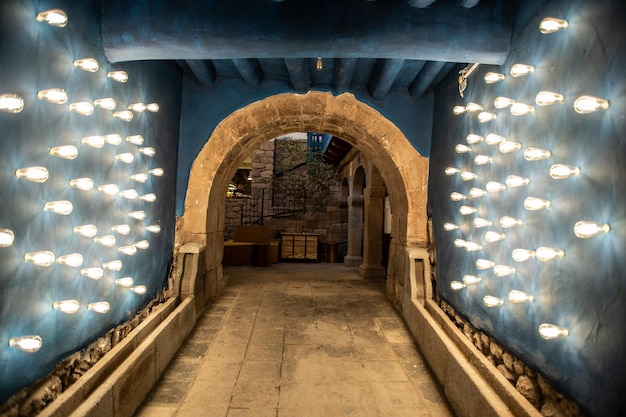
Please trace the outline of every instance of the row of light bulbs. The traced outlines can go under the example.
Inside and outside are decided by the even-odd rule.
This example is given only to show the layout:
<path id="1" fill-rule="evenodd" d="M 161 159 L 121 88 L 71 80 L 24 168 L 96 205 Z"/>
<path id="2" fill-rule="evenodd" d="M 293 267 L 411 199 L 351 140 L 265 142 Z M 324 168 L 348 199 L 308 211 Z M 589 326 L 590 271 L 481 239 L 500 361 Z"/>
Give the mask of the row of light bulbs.
<path id="1" fill-rule="evenodd" d="M 457 202 L 485 197 L 491 193 L 502 192 L 509 188 L 527 186 L 530 182 L 529 178 L 517 175 L 509 175 L 503 183 L 492 181 L 487 182 L 485 189 L 472 187 L 466 195 L 455 191 L 450 194 L 450 200 Z M 469 134 L 466 138 L 467 145 L 459 144 L 455 146 L 455 152 L 461 154 L 473 152 L 472 145 L 483 143 L 490 145 L 497 145 L 500 153 L 516 152 L 522 149 L 522 144 L 493 133 L 484 136 Z M 514 261 L 524 262 L 534 258 L 544 263 L 566 256 L 563 249 L 542 246 L 534 250 L 519 248 L 513 250 L 511 254 Z M 586 114 L 610 108 L 608 100 L 583 94 L 574 101 L 573 108 L 578 114 Z M 497 109 L 508 109 L 513 116 L 521 116 L 534 113 L 535 107 L 507 97 L 496 97 L 492 105 Z M 589 221 L 577 221 L 573 228 L 576 237 L 586 239 L 610 231 L 610 225 Z M 476 114 L 479 122 L 486 123 L 497 119 L 497 114 L 484 111 L 484 106 L 471 102 L 464 106 L 455 106 L 452 111 L 456 115 L 467 113 Z M 516 273 L 516 268 L 509 265 L 501 265 L 489 259 L 478 259 L 475 264 L 478 270 L 493 269 L 494 274 L 499 277 L 505 277 Z M 581 174 L 581 168 L 562 164 L 553 164 L 548 171 L 552 179 L 565 179 Z M 549 340 L 567 336 L 570 332 L 565 328 L 556 324 L 542 323 L 537 330 L 542 338 Z M 536 106 L 543 107 L 565 102 L 565 95 L 550 91 L 539 91 L 535 97 Z M 553 33 L 568 27 L 568 22 L 562 19 L 546 18 L 540 22 L 540 32 L 546 34 Z M 537 161 L 552 157 L 551 151 L 528 146 L 523 152 L 523 157 L 528 161 Z M 456 291 L 481 282 L 482 278 L 467 273 L 461 281 L 455 280 L 450 283 L 450 287 Z M 526 210 L 541 210 L 550 207 L 551 201 L 536 197 L 528 197 L 523 201 Z M 472 181 L 479 177 L 473 172 L 453 167 L 447 167 L 444 171 L 447 176 L 460 175 L 462 181 Z M 526 64 L 514 64 L 508 73 L 514 78 L 523 77 L 533 73 L 536 68 Z M 534 296 L 519 290 L 511 290 L 508 294 L 508 300 L 513 303 L 525 303 L 534 301 Z M 454 246 L 470 252 L 484 250 L 482 244 L 461 239 L 455 239 Z M 501 216 L 498 222 L 503 229 L 515 228 L 523 225 L 523 220 L 508 216 Z M 506 239 L 506 233 L 489 230 L 482 236 L 487 244 Z M 504 305 L 504 299 L 491 295 L 484 295 L 483 304 L 488 307 L 497 307 Z M 490 84 L 504 81 L 506 77 L 503 73 L 489 72 L 484 75 L 484 82 Z M 480 166 L 494 163 L 493 156 L 478 154 L 473 157 L 474 164 Z M 493 226 L 493 221 L 476 216 L 471 222 L 475 229 Z M 478 209 L 468 205 L 462 205 L 459 209 L 459 214 L 465 216 L 475 214 Z M 442 227 L 448 232 L 460 229 L 457 224 L 446 222 Z"/>
<path id="2" fill-rule="evenodd" d="M 114 111 L 119 105 L 113 98 L 107 97 L 94 100 L 70 103 L 68 107 L 68 111 L 87 116 L 93 114 L 95 108 L 111 111 L 114 118 L 125 121 L 132 121 L 134 113 L 157 112 L 161 109 L 157 103 L 130 103 L 125 110 Z M 156 202 L 156 194 L 150 193 L 141 195 L 134 189 L 120 190 L 117 184 L 104 184 L 96 187 L 92 178 L 74 178 L 69 181 L 69 186 L 76 189 L 87 191 L 94 189 L 108 195 L 118 195 L 123 198 L 134 200 L 138 198 L 146 202 Z M 62 265 L 78 268 L 83 265 L 83 256 L 79 253 L 72 253 L 56 257 L 52 251 L 45 250 L 25 253 L 23 257 L 24 261 L 42 267 L 49 267 L 56 263 Z M 109 247 L 115 246 L 117 240 L 113 234 L 98 235 L 98 228 L 91 223 L 73 227 L 75 234 L 93 239 L 94 243 Z M 101 279 L 106 271 L 121 271 L 124 262 L 117 259 L 104 262 L 99 267 L 85 267 L 80 269 L 80 275 L 95 280 Z M 39 351 L 43 343 L 42 338 L 36 334 L 9 338 L 8 345 L 29 353 Z M 14 174 L 17 178 L 38 183 L 45 183 L 50 175 L 45 167 L 35 166 L 15 170 Z M 82 145 L 100 149 L 106 144 L 116 146 L 123 142 L 120 134 L 107 134 L 80 138 Z M 65 27 L 69 20 L 66 13 L 58 8 L 38 13 L 35 20 L 59 27 Z M 16 94 L 0 94 L 0 110 L 9 113 L 20 113 L 24 108 L 24 99 Z M 60 87 L 37 91 L 37 99 L 55 104 L 64 104 L 68 102 L 68 96 L 65 90 Z M 72 202 L 65 200 L 44 202 L 43 210 L 69 216 L 73 209 Z M 49 149 L 49 154 L 55 157 L 71 160 L 77 158 L 79 151 L 75 145 L 61 145 Z M 55 301 L 51 304 L 53 309 L 68 314 L 73 314 L 79 311 L 80 303 L 73 299 Z M 115 279 L 115 285 L 126 288 L 136 294 L 145 294 L 147 290 L 146 285 L 136 285 L 132 277 L 126 276 Z M 73 60 L 73 68 L 89 72 L 97 72 L 101 66 L 93 57 Z M 138 152 L 148 157 L 153 157 L 156 153 L 155 148 L 143 146 L 144 138 L 140 135 L 130 135 L 125 138 L 126 142 L 139 146 Z M 118 253 L 132 256 L 139 250 L 149 249 L 149 240 L 139 240 L 129 245 L 119 246 Z M 162 168 L 152 168 L 146 173 L 130 174 L 130 180 L 139 183 L 146 183 L 150 176 L 161 176 L 165 173 Z M 7 247 L 13 244 L 16 235 L 11 229 L 0 228 L 0 247 Z M 102 314 L 107 313 L 111 307 L 107 300 L 87 303 L 87 310 Z M 125 71 L 110 71 L 105 75 L 111 80 L 125 84 L 129 78 Z M 128 236 L 132 228 L 127 223 L 110 226 L 110 232 Z M 115 155 L 115 161 L 130 164 L 135 161 L 135 155 L 128 152 Z M 143 220 L 148 216 L 142 209 L 128 212 L 129 219 Z M 161 229 L 160 225 L 153 224 L 144 226 L 145 230 L 151 233 L 159 233 Z"/>

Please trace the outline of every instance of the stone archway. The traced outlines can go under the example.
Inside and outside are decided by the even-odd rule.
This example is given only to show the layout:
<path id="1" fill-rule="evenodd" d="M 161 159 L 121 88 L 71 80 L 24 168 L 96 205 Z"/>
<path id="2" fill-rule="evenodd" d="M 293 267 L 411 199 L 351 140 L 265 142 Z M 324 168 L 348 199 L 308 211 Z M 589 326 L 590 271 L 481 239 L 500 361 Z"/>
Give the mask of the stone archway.
<path id="1" fill-rule="evenodd" d="M 395 243 L 392 247 L 390 257 L 398 260 L 396 268 L 390 268 L 388 275 L 396 270 L 399 275 L 404 274 L 406 262 L 405 248 L 413 246 L 426 247 L 428 238 L 426 206 L 427 196 L 428 159 L 420 155 L 398 128 L 375 109 L 357 100 L 353 94 L 346 93 L 336 96 L 327 92 L 309 92 L 305 94 L 285 93 L 266 98 L 233 112 L 217 126 L 192 165 L 185 202 L 184 214 L 180 220 L 176 238 L 177 245 L 194 242 L 206 245 L 206 283 L 214 288 L 221 280 L 221 265 L 223 245 L 225 194 L 230 175 L 239 162 L 266 141 L 281 135 L 296 132 L 323 132 L 337 136 L 349 142 L 370 158 L 378 169 L 386 185 L 393 213 L 392 236 Z"/>

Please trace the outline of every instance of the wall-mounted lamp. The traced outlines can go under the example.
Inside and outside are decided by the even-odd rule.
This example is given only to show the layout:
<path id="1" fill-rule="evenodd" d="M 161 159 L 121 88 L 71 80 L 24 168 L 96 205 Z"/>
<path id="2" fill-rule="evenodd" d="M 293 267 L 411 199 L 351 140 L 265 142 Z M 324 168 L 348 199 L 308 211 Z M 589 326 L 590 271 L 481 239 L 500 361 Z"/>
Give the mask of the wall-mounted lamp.
<path id="1" fill-rule="evenodd" d="M 111 260 L 113 261 L 109 261 L 102 263 L 102 269 L 106 270 L 115 271 L 119 271 L 122 269 L 123 265 L 122 261 L 118 260 Z"/>
<path id="2" fill-rule="evenodd" d="M 466 284 L 460 281 L 457 281 L 455 280 L 450 282 L 450 286 L 452 290 L 457 291 L 466 288 Z"/>
<path id="3" fill-rule="evenodd" d="M 143 103 L 139 102 L 137 103 L 133 103 L 129 105 L 128 104 L 128 109 L 135 112 L 140 113 L 144 113 L 142 112 L 146 111 L 146 105 Z"/>
<path id="4" fill-rule="evenodd" d="M 111 111 L 115 109 L 117 105 L 116 101 L 112 98 L 103 98 L 101 99 L 95 99 L 93 103 L 96 107 Z"/>
<path id="5" fill-rule="evenodd" d="M 58 311 L 68 314 L 75 314 L 79 310 L 80 306 L 79 302 L 76 300 L 63 300 L 61 301 L 56 301 L 52 303 L 52 308 Z"/>
<path id="6" fill-rule="evenodd" d="M 115 155 L 115 160 L 125 163 L 130 164 L 134 162 L 135 158 L 133 154 L 131 153 L 121 153 L 123 154 L 119 154 Z"/>
<path id="7" fill-rule="evenodd" d="M 316 70 L 318 71 L 322 71 L 323 69 L 323 64 L 322 57 L 318 56 L 316 60 Z"/>
<path id="8" fill-rule="evenodd" d="M 546 262 L 551 261 L 557 258 L 561 258 L 565 256 L 565 252 L 563 250 L 550 247 L 540 247 L 535 251 L 536 255 L 536 258 L 542 262 Z"/>
<path id="9" fill-rule="evenodd" d="M 494 274 L 499 277 L 503 277 L 511 275 L 515 273 L 517 269 L 513 267 L 508 265 L 495 265 L 494 268 Z"/>
<path id="10" fill-rule="evenodd" d="M 506 185 L 495 181 L 488 181 L 486 185 L 486 191 L 489 192 L 498 192 L 503 191 L 506 189 Z"/>
<path id="11" fill-rule="evenodd" d="M 113 232 L 124 235 L 128 235 L 130 233 L 131 229 L 129 225 L 125 224 L 121 224 L 117 225 L 114 225 L 109 228 Z"/>
<path id="12" fill-rule="evenodd" d="M 119 189 L 118 185 L 114 184 L 105 184 L 97 187 L 97 191 L 100 192 L 104 194 L 113 196 L 118 194 L 119 193 Z"/>
<path id="13" fill-rule="evenodd" d="M 150 112 L 155 113 L 159 111 L 160 109 L 160 107 L 158 103 L 149 103 L 147 104 L 146 105 L 146 110 Z"/>
<path id="14" fill-rule="evenodd" d="M 549 174 L 554 179 L 564 179 L 579 175 L 581 172 L 580 168 L 567 165 L 563 164 L 555 164 L 550 167 Z"/>
<path id="15" fill-rule="evenodd" d="M 445 222 L 447 223 L 444 223 L 443 228 L 445 231 L 451 231 L 458 230 L 459 228 L 459 226 L 455 224 L 449 222 Z"/>
<path id="16" fill-rule="evenodd" d="M 93 114 L 94 108 L 92 103 L 88 102 L 75 102 L 77 103 L 72 103 L 68 105 L 69 111 L 82 115 L 87 116 Z"/>
<path id="17" fill-rule="evenodd" d="M 505 234 L 501 232 L 491 231 L 489 231 L 485 233 L 484 238 L 486 242 L 491 243 L 495 242 L 500 241 L 506 238 Z"/>
<path id="18" fill-rule="evenodd" d="M 59 201 L 46 202 L 43 207 L 44 211 L 49 211 L 57 214 L 64 215 L 68 215 L 73 211 L 73 206 L 71 202 L 66 200 Z"/>
<path id="19" fill-rule="evenodd" d="M 504 80 L 505 79 L 505 75 L 500 73 L 492 72 L 487 72 L 484 76 L 484 82 L 487 84 L 491 84 L 499 82 Z"/>
<path id="20" fill-rule="evenodd" d="M 142 147 L 138 149 L 138 153 L 139 152 L 144 155 L 149 157 L 153 157 L 156 153 L 155 148 L 151 147 Z"/>
<path id="21" fill-rule="evenodd" d="M 105 134 L 107 135 L 102 135 L 104 142 L 111 145 L 116 146 L 121 145 L 122 141 L 121 135 L 117 134 Z"/>
<path id="22" fill-rule="evenodd" d="M 14 176 L 17 178 L 26 180 L 32 182 L 39 183 L 43 183 L 47 181 L 49 177 L 49 173 L 45 167 L 37 166 L 22 168 L 14 170 Z"/>
<path id="23" fill-rule="evenodd" d="M 140 210 L 136 211 L 132 211 L 128 213 L 128 216 L 134 219 L 139 220 L 144 220 L 147 216 L 145 212 L 146 211 Z"/>
<path id="24" fill-rule="evenodd" d="M 67 14 L 63 10 L 59 9 L 51 9 L 46 11 L 38 13 L 36 16 L 36 20 L 39 22 L 44 22 L 52 26 L 61 27 L 65 27 L 69 21 Z"/>
<path id="25" fill-rule="evenodd" d="M 75 146 L 71 145 L 64 145 L 62 146 L 54 147 L 49 149 L 49 154 L 58 158 L 71 160 L 75 159 L 78 155 L 78 150 Z"/>
<path id="26" fill-rule="evenodd" d="M 534 66 L 529 65 L 525 64 L 515 64 L 511 67 L 510 71 L 510 75 L 513 77 L 522 77 L 533 73 L 534 71 Z"/>
<path id="27" fill-rule="evenodd" d="M 134 189 L 126 189 L 128 190 L 123 190 L 119 192 L 119 196 L 126 199 L 133 200 L 137 199 L 139 195 L 137 191 Z"/>
<path id="28" fill-rule="evenodd" d="M 147 225 L 146 227 L 145 225 L 145 230 L 146 230 L 151 233 L 156 233 L 154 234 L 160 233 L 161 229 L 162 228 L 158 225 Z"/>
<path id="29" fill-rule="evenodd" d="M 111 72 L 107 72 L 107 78 L 108 78 L 120 83 L 125 83 L 129 80 L 128 74 L 124 71 L 109 71 Z"/>
<path id="30" fill-rule="evenodd" d="M 156 195 L 153 193 L 149 193 L 147 194 L 141 195 L 140 198 L 143 201 L 151 203 L 155 202 L 157 199 Z"/>
<path id="31" fill-rule="evenodd" d="M 24 261 L 28 262 L 41 267 L 48 267 L 54 264 L 55 256 L 53 252 L 49 251 L 36 251 L 34 252 L 25 253 L 23 256 Z"/>
<path id="32" fill-rule="evenodd" d="M 535 197 L 527 197 L 524 201 L 524 208 L 530 211 L 535 211 L 549 208 L 551 206 L 551 202 L 547 200 Z"/>
<path id="33" fill-rule="evenodd" d="M 80 267 L 83 263 L 83 256 L 79 253 L 70 253 L 72 254 L 63 255 L 58 257 L 56 261 L 59 264 L 71 267 Z"/>
<path id="34" fill-rule="evenodd" d="M 536 255 L 535 251 L 530 250 L 526 249 L 518 248 L 512 251 L 512 258 L 517 262 L 523 262 L 535 257 Z"/>
<path id="35" fill-rule="evenodd" d="M 511 290 L 508 295 L 509 300 L 513 303 L 522 303 L 531 302 L 534 300 L 534 296 L 530 294 L 517 290 Z"/>
<path id="36" fill-rule="evenodd" d="M 144 137 L 141 135 L 128 135 L 130 136 L 126 136 L 125 140 L 130 143 L 138 146 L 143 144 L 144 142 Z"/>
<path id="37" fill-rule="evenodd" d="M 498 144 L 498 148 L 499 152 L 504 153 L 509 153 L 514 152 L 521 149 L 522 145 L 520 143 L 513 141 L 512 141 L 507 140 L 503 141 Z"/>
<path id="38" fill-rule="evenodd" d="M 469 197 L 472 198 L 478 198 L 483 197 L 487 195 L 487 191 L 486 190 L 474 187 L 472 187 L 469 191 Z"/>
<path id="39" fill-rule="evenodd" d="M 547 150 L 545 150 L 538 148 L 533 147 L 529 147 L 524 150 L 524 158 L 528 161 L 536 161 L 549 158 L 551 157 L 551 152 Z"/>
<path id="40" fill-rule="evenodd" d="M 104 275 L 104 271 L 102 268 L 96 267 L 91 267 L 87 268 L 82 268 L 80 271 L 81 276 L 83 276 L 90 279 L 97 280 L 101 279 Z"/>
<path id="41" fill-rule="evenodd" d="M 516 175 L 511 175 L 507 176 L 506 181 L 505 181 L 507 186 L 512 188 L 517 187 L 528 185 L 530 183 L 530 179 L 529 178 Z"/>
<path id="42" fill-rule="evenodd" d="M 97 228 L 95 225 L 91 224 L 85 224 L 87 225 L 83 225 L 75 226 L 73 229 L 74 234 L 75 234 L 86 237 L 91 238 L 95 237 L 97 234 Z"/>
<path id="43" fill-rule="evenodd" d="M 477 269 L 481 270 L 485 270 L 493 268 L 496 265 L 494 261 L 489 260 L 485 259 L 477 259 L 475 263 Z"/>
<path id="44" fill-rule="evenodd" d="M 556 103 L 562 103 L 565 99 L 564 95 L 558 93 L 547 91 L 541 91 L 536 95 L 535 100 L 536 104 L 540 106 L 548 106 L 552 105 Z"/>
<path id="45" fill-rule="evenodd" d="M 0 110 L 10 113 L 18 113 L 22 111 L 24 106 L 23 98 L 15 94 L 2 94 L 0 97 Z"/>
<path id="46" fill-rule="evenodd" d="M 28 353 L 32 353 L 37 351 L 41 348 L 43 343 L 41 337 L 36 335 L 30 335 L 26 336 L 23 336 L 11 338 L 9 339 L 8 343 L 10 347 L 13 347 Z"/>
<path id="47" fill-rule="evenodd" d="M 544 323 L 539 326 L 538 331 L 541 337 L 546 340 L 551 340 L 568 336 L 569 332 L 566 328 L 552 324 Z"/>
<path id="48" fill-rule="evenodd" d="M 14 233 L 12 230 L 5 228 L 0 228 L 0 247 L 8 247 L 12 245 L 14 241 Z"/>
<path id="49" fill-rule="evenodd" d="M 483 297 L 483 303 L 485 306 L 490 308 L 502 306 L 504 304 L 504 300 L 498 297 L 490 295 L 487 295 Z"/>
<path id="50" fill-rule="evenodd" d="M 159 177 L 164 175 L 164 170 L 161 168 L 153 168 L 148 171 L 150 175 L 157 176 Z"/>
<path id="51" fill-rule="evenodd" d="M 131 277 L 124 277 L 120 278 L 117 278 L 115 281 L 115 285 L 117 285 L 123 287 L 130 288 L 134 283 L 134 279 Z"/>
<path id="52" fill-rule="evenodd" d="M 124 121 L 129 122 L 133 119 L 133 114 L 131 111 L 125 110 L 123 111 L 118 111 L 113 113 L 113 117 L 120 120 Z"/>
<path id="53" fill-rule="evenodd" d="M 87 72 L 93 72 L 91 73 L 98 71 L 99 67 L 98 63 L 95 59 L 91 58 L 85 58 L 81 59 L 78 59 L 73 61 L 73 67 L 77 69 L 80 69 Z"/>
<path id="54" fill-rule="evenodd" d="M 105 141 L 103 137 L 99 135 L 95 135 L 93 136 L 89 136 L 81 138 L 81 144 L 95 148 L 102 148 L 104 145 Z"/>
<path id="55" fill-rule="evenodd" d="M 522 224 L 522 220 L 512 217 L 508 216 L 504 216 L 500 218 L 499 222 L 502 228 L 511 228 L 520 226 Z"/>
<path id="56" fill-rule="evenodd" d="M 104 301 L 99 301 L 101 302 L 97 302 L 89 303 L 87 307 L 89 311 L 93 311 L 97 313 L 103 314 L 107 313 L 110 309 L 110 305 L 109 303 Z"/>
<path id="57" fill-rule="evenodd" d="M 52 88 L 54 89 L 41 90 L 37 92 L 37 99 L 42 100 L 55 104 L 63 104 L 68 101 L 68 96 L 64 89 L 58 88 Z"/>
<path id="58" fill-rule="evenodd" d="M 102 245 L 106 247 L 112 247 L 116 244 L 116 240 L 115 236 L 111 235 L 105 235 L 103 236 L 97 236 L 93 239 L 95 243 Z"/>
<path id="59" fill-rule="evenodd" d="M 595 112 L 599 110 L 607 110 L 610 104 L 607 100 L 591 96 L 581 96 L 575 100 L 574 104 L 574 108 L 577 113 L 584 114 Z"/>
<path id="60" fill-rule="evenodd" d="M 574 228 L 574 232 L 577 237 L 582 238 L 590 238 L 599 234 L 604 233 L 608 233 L 611 229 L 608 224 L 599 224 L 594 222 L 584 221 L 580 221 L 575 224 Z"/>
<path id="61" fill-rule="evenodd" d="M 479 277 L 474 275 L 466 274 L 468 275 L 464 275 L 462 279 L 465 284 L 468 285 L 474 285 L 482 281 L 482 278 Z"/>
<path id="62" fill-rule="evenodd" d="M 141 295 L 146 293 L 147 289 L 148 288 L 144 285 L 140 285 L 136 286 L 132 286 L 129 290 L 134 293 L 137 294 Z"/>
<path id="63" fill-rule="evenodd" d="M 149 247 L 149 242 L 146 240 L 139 240 L 141 241 L 134 242 L 133 245 L 134 246 L 138 249 L 143 250 L 147 250 Z"/>
<path id="64" fill-rule="evenodd" d="M 534 107 L 527 104 L 521 103 L 516 102 L 510 106 L 510 113 L 515 116 L 520 116 L 534 113 L 535 112 L 535 108 Z"/>
<path id="65" fill-rule="evenodd" d="M 126 255 L 132 256 L 136 254 L 137 250 L 137 249 L 135 246 L 131 245 L 124 245 L 126 246 L 121 246 L 118 248 L 118 252 L 119 252 Z"/>
<path id="66" fill-rule="evenodd" d="M 485 112 L 480 112 L 478 115 L 478 121 L 481 123 L 485 123 L 493 121 L 497 119 L 497 115 L 495 113 Z"/>
<path id="67" fill-rule="evenodd" d="M 542 34 L 550 34 L 566 28 L 568 27 L 568 21 L 560 19 L 551 17 L 547 17 L 542 19 L 539 25 L 539 29 Z"/>
<path id="68" fill-rule="evenodd" d="M 477 217 L 472 220 L 472 225 L 476 228 L 480 228 L 489 227 L 493 225 L 492 221 L 479 217 Z"/>
<path id="69" fill-rule="evenodd" d="M 517 102 L 513 99 L 506 97 L 502 97 L 500 96 L 495 99 L 494 100 L 494 107 L 498 109 L 502 109 L 511 107 L 512 105 L 516 103 Z"/>

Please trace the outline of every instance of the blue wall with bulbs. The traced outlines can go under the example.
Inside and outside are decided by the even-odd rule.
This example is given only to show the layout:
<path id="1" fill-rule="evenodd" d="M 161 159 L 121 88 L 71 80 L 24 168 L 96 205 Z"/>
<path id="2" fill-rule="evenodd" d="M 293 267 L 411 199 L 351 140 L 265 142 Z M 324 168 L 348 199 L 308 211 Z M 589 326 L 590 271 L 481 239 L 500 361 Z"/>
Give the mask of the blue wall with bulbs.
<path id="1" fill-rule="evenodd" d="M 4 0 L 0 6 L 0 94 L 17 94 L 23 98 L 25 108 L 19 113 L 0 112 L 0 229 L 12 230 L 15 239 L 10 246 L 0 248 L 0 404 L 18 390 L 45 375 L 63 358 L 86 345 L 116 325 L 131 318 L 166 286 L 168 266 L 171 262 L 175 220 L 174 206 L 181 86 L 181 74 L 174 63 L 151 62 L 109 65 L 104 56 L 100 40 L 99 1 L 70 1 Z M 68 111 L 68 103 L 94 100 L 111 96 L 117 103 L 116 111 L 125 109 L 131 103 L 158 103 L 161 111 L 137 113 L 129 123 L 115 118 L 112 111 L 98 108 L 89 117 Z M 52 251 L 56 257 L 78 252 L 84 257 L 81 267 L 70 267 L 56 263 L 46 268 L 23 261 L 24 254 L 41 250 Z M 62 8 L 69 17 L 69 24 L 62 28 L 36 22 L 36 14 L 52 8 Z M 157 200 L 152 202 L 105 194 L 96 190 L 99 185 L 116 184 L 120 190 L 135 189 L 140 196 L 155 193 Z M 42 348 L 32 354 L 9 346 L 8 339 L 26 335 L 39 335 L 43 342 Z M 75 234 L 72 228 L 86 224 L 96 225 L 98 237 L 112 235 L 116 240 L 115 246 L 108 247 L 95 243 L 93 239 Z M 36 183 L 14 177 L 14 170 L 34 166 L 46 167 L 50 177 L 43 183 Z M 123 143 L 95 148 L 80 144 L 83 136 L 119 134 Z M 119 259 L 123 264 L 121 271 L 104 270 L 102 279 L 94 280 L 81 275 L 80 268 L 102 268 L 102 263 Z M 37 92 L 48 88 L 63 88 L 69 99 L 65 104 L 53 104 L 37 98 Z M 68 216 L 43 211 L 44 202 L 70 200 L 74 209 Z M 73 144 L 78 150 L 78 155 L 73 161 L 51 156 L 48 148 Z M 81 309 L 73 315 L 52 309 L 53 301 L 77 299 Z M 73 60 L 87 57 L 96 59 L 101 67 L 93 73 L 73 68 Z M 114 282 L 120 277 L 133 277 L 135 286 L 146 285 L 146 294 L 137 294 Z M 90 192 L 69 187 L 69 179 L 90 177 L 96 186 Z M 146 239 L 150 246 L 131 256 L 119 252 L 118 247 L 131 245 Z M 149 175 L 146 183 L 131 181 L 130 175 L 147 171 L 162 167 L 164 176 Z M 110 310 L 105 315 L 88 310 L 87 304 L 99 301 L 109 302 Z M 125 84 L 107 78 L 107 71 L 125 70 L 130 78 Z M 127 235 L 111 232 L 110 226 L 128 224 L 131 230 Z M 145 143 L 136 146 L 123 139 L 131 135 L 142 135 Z M 125 163 L 116 160 L 115 155 L 131 152 L 135 162 Z M 145 210 L 145 220 L 130 219 L 127 212 Z M 138 151 L 148 146 L 157 153 L 150 157 Z M 146 225 L 159 225 L 159 234 L 145 230 Z"/>
<path id="2" fill-rule="evenodd" d="M 609 417 L 626 414 L 624 370 L 626 366 L 626 338 L 623 321 L 626 316 L 625 290 L 626 182 L 624 161 L 626 122 L 626 79 L 623 74 L 626 63 L 626 33 L 623 29 L 626 7 L 621 0 L 594 2 L 579 0 L 519 3 L 512 52 L 503 67 L 482 66 L 469 78 L 465 98 L 460 98 L 453 76 L 436 95 L 430 179 L 430 209 L 433 219 L 438 258 L 438 292 L 477 328 L 487 333 L 533 368 L 549 379 L 557 389 L 578 403 L 589 415 Z M 475 198 L 468 197 L 471 187 L 485 189 L 488 181 L 504 183 L 510 174 L 529 178 L 530 184 Z M 517 248 L 534 250 L 543 246 L 564 250 L 565 256 L 548 262 L 531 259 L 521 262 L 513 260 L 512 251 Z M 467 145 L 466 137 L 471 133 L 485 137 L 493 132 L 523 145 L 520 150 L 501 154 L 498 146 L 481 142 Z M 597 96 L 611 102 L 608 110 L 579 115 L 572 105 L 581 95 Z M 586 239 L 577 238 L 572 228 L 581 219 L 611 226 L 610 232 Z M 493 100 L 500 95 L 535 107 L 534 113 L 514 117 L 508 108 L 496 109 Z M 476 113 L 452 115 L 452 107 L 475 102 L 498 116 L 495 121 L 480 123 Z M 569 28 L 553 34 L 541 34 L 537 25 L 547 15 L 569 20 Z M 554 324 L 568 329 L 569 336 L 545 341 L 537 331 L 542 323 Z M 565 164 L 580 168 L 580 175 L 564 179 L 553 179 L 548 173 L 553 164 Z M 536 93 L 545 90 L 564 94 L 564 102 L 541 108 L 535 102 Z M 475 264 L 479 258 L 515 268 L 515 273 L 498 277 L 492 267 L 480 271 Z M 551 201 L 551 208 L 535 211 L 525 210 L 524 201 L 528 197 L 537 197 Z M 528 162 L 523 153 L 529 146 L 551 151 L 551 158 Z M 534 73 L 517 79 L 508 74 L 510 69 L 517 62 L 534 66 Z M 477 173 L 477 179 L 463 181 L 459 173 L 447 176 L 444 172 L 446 166 Z M 532 302 L 514 303 L 508 299 L 511 290 L 522 291 L 535 297 Z M 464 275 L 478 276 L 482 281 L 457 290 L 450 288 L 453 281 L 463 282 Z M 504 229 L 498 222 L 503 215 L 522 219 L 522 226 Z M 506 74 L 505 80 L 494 84 L 484 83 L 483 76 L 490 71 Z M 470 251 L 454 246 L 457 239 L 481 244 L 482 250 Z M 487 231 L 504 232 L 504 240 L 489 243 L 484 239 Z M 487 294 L 502 299 L 503 305 L 488 308 L 482 300 Z M 493 164 L 477 165 L 473 159 L 480 154 L 493 157 Z M 491 221 L 494 226 L 478 228 L 472 224 L 476 216 Z M 462 205 L 477 208 L 477 213 L 463 216 L 458 212 Z M 455 153 L 457 143 L 470 146 L 470 153 Z M 452 191 L 468 196 L 466 200 L 450 201 Z M 447 222 L 460 226 L 458 230 L 444 231 Z"/>

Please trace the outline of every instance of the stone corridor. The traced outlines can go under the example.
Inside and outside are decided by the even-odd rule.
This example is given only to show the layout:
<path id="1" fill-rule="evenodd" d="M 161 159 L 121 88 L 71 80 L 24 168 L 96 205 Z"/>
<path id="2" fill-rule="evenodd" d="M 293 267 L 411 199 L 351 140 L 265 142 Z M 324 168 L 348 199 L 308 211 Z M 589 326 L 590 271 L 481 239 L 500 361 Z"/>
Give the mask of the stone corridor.
<path id="1" fill-rule="evenodd" d="M 384 295 L 384 281 L 366 281 L 359 276 L 356 268 L 346 268 L 340 264 L 302 264 L 280 263 L 266 268 L 226 267 L 224 273 L 229 276 L 229 286 L 220 298 L 209 306 L 157 385 L 137 412 L 135 417 L 222 417 L 251 416 L 258 417 L 369 416 L 454 417 L 452 412 L 401 318 Z"/>

